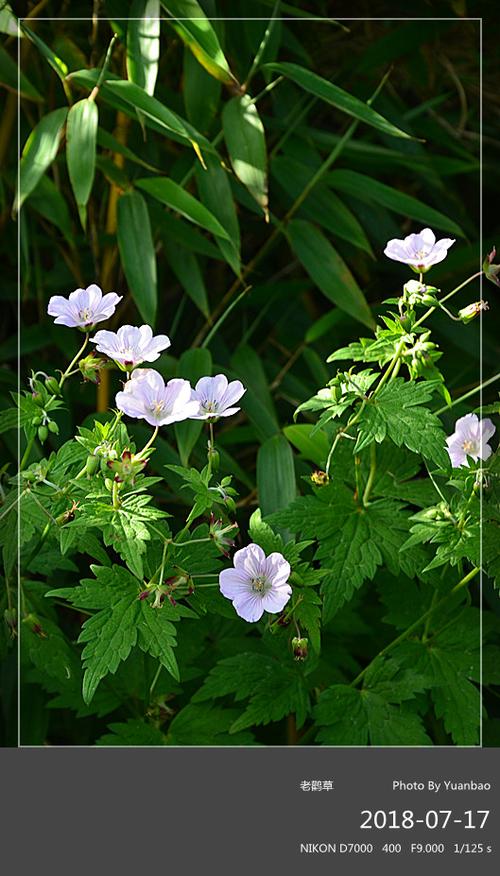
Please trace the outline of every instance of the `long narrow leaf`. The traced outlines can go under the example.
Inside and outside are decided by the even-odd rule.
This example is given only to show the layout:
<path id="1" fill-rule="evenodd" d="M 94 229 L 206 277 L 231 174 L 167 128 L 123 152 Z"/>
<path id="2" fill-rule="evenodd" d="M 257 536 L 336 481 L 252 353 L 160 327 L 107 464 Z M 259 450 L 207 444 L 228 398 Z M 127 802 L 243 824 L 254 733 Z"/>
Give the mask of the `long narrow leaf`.
<path id="1" fill-rule="evenodd" d="M 214 29 L 196 0 L 161 0 L 161 4 L 164 8 L 176 20 L 172 25 L 180 37 L 199 62 L 213 77 L 226 84 L 233 84 L 237 81 L 231 72 Z"/>
<path id="2" fill-rule="evenodd" d="M 343 260 L 319 229 L 305 220 L 294 220 L 288 224 L 286 232 L 292 248 L 311 278 L 327 298 L 363 324 L 373 328 L 374 321 L 365 298 L 349 269 Z"/>
<path id="3" fill-rule="evenodd" d="M 285 76 L 316 97 L 327 102 L 356 119 L 360 120 L 385 133 L 399 138 L 414 139 L 411 135 L 397 127 L 361 100 L 313 72 L 293 63 L 283 62 L 266 64 L 264 68 L 278 73 Z"/>
<path id="4" fill-rule="evenodd" d="M 13 210 L 18 211 L 26 199 L 38 183 L 45 172 L 57 155 L 62 134 L 67 115 L 67 108 L 60 108 L 45 115 L 30 134 L 23 149 L 20 165 L 20 184 Z"/>
<path id="5" fill-rule="evenodd" d="M 160 22 L 159 16 L 160 8 L 159 0 L 133 0 L 130 10 L 130 16 L 127 28 L 127 73 L 130 80 L 145 90 L 148 95 L 153 95 L 158 72 L 159 50 Z"/>
<path id="6" fill-rule="evenodd" d="M 154 177 L 136 180 L 136 185 L 158 200 L 165 204 L 191 221 L 217 236 L 229 239 L 229 235 L 213 215 L 200 202 L 172 180 L 162 177 Z"/>
<path id="7" fill-rule="evenodd" d="M 135 191 L 128 191 L 119 198 L 117 209 L 117 233 L 119 250 L 123 269 L 133 297 L 140 314 L 146 323 L 154 326 L 157 307 L 157 285 L 156 258 L 147 205 L 141 194 Z"/>
<path id="8" fill-rule="evenodd" d="M 267 158 L 264 128 L 256 107 L 248 95 L 232 98 L 225 106 L 223 112 L 223 123 L 224 137 L 235 174 L 246 187 L 267 216 L 268 212 Z"/>
<path id="9" fill-rule="evenodd" d="M 66 151 L 68 171 L 82 226 L 85 230 L 86 222 L 86 207 L 94 180 L 96 157 L 96 140 L 98 124 L 98 109 L 95 101 L 86 98 L 74 104 L 68 112 L 67 127 L 67 147 Z"/>
<path id="10" fill-rule="evenodd" d="M 363 174 L 348 170 L 334 170 L 327 175 L 327 181 L 335 189 L 356 197 L 363 201 L 373 202 L 395 212 L 460 236 L 464 236 L 462 229 L 451 219 L 433 208 L 428 206 L 412 196 Z"/>

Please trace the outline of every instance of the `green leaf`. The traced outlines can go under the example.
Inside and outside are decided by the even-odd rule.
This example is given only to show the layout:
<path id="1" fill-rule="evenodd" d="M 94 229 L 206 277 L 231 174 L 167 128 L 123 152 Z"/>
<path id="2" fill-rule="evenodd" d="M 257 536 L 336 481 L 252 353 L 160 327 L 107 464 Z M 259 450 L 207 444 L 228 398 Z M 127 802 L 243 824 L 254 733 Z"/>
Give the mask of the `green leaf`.
<path id="1" fill-rule="evenodd" d="M 328 454 L 330 448 L 330 444 L 324 432 L 318 430 L 314 431 L 315 427 L 308 424 L 303 424 L 299 425 L 293 425 L 284 427 L 283 431 L 285 436 L 304 458 L 311 461 L 316 464 L 319 468 L 324 467 Z"/>
<path id="2" fill-rule="evenodd" d="M 200 147 L 206 148 L 213 151 L 208 141 L 186 121 L 136 84 L 108 73 L 99 90 L 99 97 L 112 106 L 121 110 L 136 121 L 138 110 L 146 117 L 146 124 L 163 135 L 192 147 L 201 159 Z M 100 75 L 100 71 L 95 69 L 89 70 L 84 69 L 69 74 L 68 79 L 85 88 L 92 89 L 96 85 Z"/>
<path id="3" fill-rule="evenodd" d="M 262 444 L 257 454 L 257 487 L 260 507 L 264 515 L 270 514 L 287 506 L 296 497 L 296 486 L 293 454 L 289 443 L 283 435 L 274 435 Z"/>
<path id="4" fill-rule="evenodd" d="M 37 185 L 30 194 L 29 205 L 41 215 L 56 226 L 62 233 L 68 242 L 72 245 L 74 244 L 70 214 L 66 200 L 50 177 L 44 174 Z"/>
<path id="5" fill-rule="evenodd" d="M 137 591 L 133 596 L 129 593 L 117 598 L 113 605 L 106 611 L 102 611 L 88 619 L 84 624 L 78 641 L 87 643 L 82 654 L 83 663 L 85 670 L 82 693 L 85 703 L 89 703 L 92 699 L 99 683 L 108 673 L 115 673 L 121 661 L 126 660 L 137 640 L 137 629 L 136 624 L 138 609 Z"/>
<path id="6" fill-rule="evenodd" d="M 454 221 L 435 209 L 424 204 L 414 197 L 363 174 L 348 170 L 334 170 L 329 173 L 326 178 L 329 184 L 334 188 L 367 202 L 372 202 L 402 215 L 419 221 L 426 225 L 441 229 L 464 237 L 464 232 Z"/>
<path id="7" fill-rule="evenodd" d="M 44 98 L 28 79 L 22 70 L 18 70 L 18 66 L 14 60 L 2 46 L 0 46 L 0 83 L 10 91 L 14 93 L 18 93 L 22 98 L 38 102 L 42 102 Z"/>
<path id="8" fill-rule="evenodd" d="M 267 221 L 268 215 L 267 156 L 264 128 L 257 110 L 249 95 L 233 98 L 225 104 L 222 115 L 224 137 L 229 153 L 231 164 L 237 177 L 249 191 L 252 196 L 262 209 Z"/>
<path id="9" fill-rule="evenodd" d="M 293 665 L 283 665 L 273 658 L 264 654 L 244 653 L 220 661 L 210 672 L 203 685 L 193 696 L 192 701 L 198 703 L 233 693 L 236 702 L 249 698 L 249 703 L 246 709 L 232 725 L 229 732 L 233 733 L 254 725 L 266 724 L 272 721 L 278 721 L 290 713 L 295 713 L 298 727 L 302 726 L 307 715 L 309 704 L 308 695 L 300 671 Z"/>
<path id="10" fill-rule="evenodd" d="M 375 746 L 419 746 L 430 745 L 431 741 L 422 726 L 420 716 L 402 707 L 394 706 L 375 694 L 362 692 L 345 686 L 338 685 L 330 688 L 322 694 L 317 709 L 317 721 L 320 726 L 326 725 L 318 734 L 318 740 L 327 745 L 353 745 L 364 746 L 369 743 Z"/>
<path id="11" fill-rule="evenodd" d="M 113 732 L 101 736 L 95 743 L 98 746 L 159 746 L 167 744 L 165 738 L 162 732 L 151 724 L 149 724 L 139 719 L 129 719 L 124 723 L 116 722 L 108 725 L 108 729 Z"/>
<path id="12" fill-rule="evenodd" d="M 94 100 L 84 99 L 70 107 L 67 120 L 67 146 L 66 151 L 68 171 L 82 226 L 85 230 L 86 224 L 86 206 L 91 192 L 95 172 L 96 150 L 96 139 L 98 124 L 98 108 Z"/>
<path id="13" fill-rule="evenodd" d="M 300 206 L 299 215 L 316 223 L 334 235 L 352 244 L 373 256 L 373 250 L 363 229 L 354 215 L 337 196 L 324 185 L 319 184 L 314 186 L 312 191 Z M 293 159 L 288 156 L 279 156 L 273 160 L 271 167 L 272 174 L 281 186 L 294 202 L 297 199 L 310 181 L 314 173 L 314 169 L 297 160 Z"/>
<path id="14" fill-rule="evenodd" d="M 158 659 L 174 679 L 179 681 L 179 670 L 173 649 L 176 644 L 176 630 L 172 623 L 167 619 L 163 610 L 154 609 L 147 601 L 141 601 L 139 609 L 138 628 L 138 646 L 145 652 Z"/>
<path id="15" fill-rule="evenodd" d="M 241 345 L 233 356 L 231 362 L 234 373 L 240 378 L 246 388 L 246 392 L 242 399 L 242 407 L 255 427 L 261 441 L 273 436 L 280 431 L 278 419 L 268 385 L 267 377 L 263 368 L 262 361 L 255 351 L 249 345 Z"/>
<path id="16" fill-rule="evenodd" d="M 167 745 L 208 745 L 248 745 L 254 743 L 253 735 L 248 732 L 244 732 L 229 734 L 229 729 L 238 716 L 238 710 L 223 708 L 212 705 L 200 705 L 188 704 L 176 714 L 169 726 L 167 741 Z"/>
<path id="17" fill-rule="evenodd" d="M 13 12 L 10 3 L 4 1 L 0 10 L 0 32 L 8 34 L 9 36 L 22 37 L 23 35 L 19 27 L 17 18 Z"/>
<path id="18" fill-rule="evenodd" d="M 413 139 L 411 135 L 401 130 L 374 110 L 370 106 L 349 93 L 314 73 L 294 63 L 267 63 L 263 69 L 271 70 L 289 78 L 302 88 L 316 97 L 327 102 L 351 116 L 389 135 L 400 138 Z"/>
<path id="19" fill-rule="evenodd" d="M 321 231 L 305 220 L 292 220 L 286 227 L 286 233 L 292 249 L 313 281 L 328 299 L 357 320 L 371 328 L 375 325 L 370 309 L 362 292 L 346 264 Z"/>
<path id="20" fill-rule="evenodd" d="M 68 69 L 66 65 L 40 37 L 23 22 L 20 22 L 20 27 L 23 33 L 38 49 L 40 53 L 46 60 L 63 82 L 68 73 Z"/>
<path id="21" fill-rule="evenodd" d="M 431 398 L 436 385 L 431 382 L 409 382 L 399 377 L 384 385 L 374 398 L 370 399 L 365 407 L 359 423 L 359 434 L 355 449 L 357 452 L 374 441 L 381 443 L 387 436 L 399 447 L 404 445 L 413 452 L 421 454 L 441 468 L 449 469 L 449 459 L 445 447 L 445 435 L 439 419 L 424 406 Z"/>
<path id="22" fill-rule="evenodd" d="M 220 100 L 221 86 L 219 81 L 208 74 L 206 70 L 200 65 L 190 50 L 186 47 L 184 52 L 183 69 L 183 95 L 187 118 L 199 130 L 206 133 L 209 129 L 216 115 Z"/>
<path id="23" fill-rule="evenodd" d="M 155 324 L 157 305 L 157 279 L 155 250 L 147 205 L 141 194 L 135 191 L 129 191 L 120 196 L 117 207 L 117 235 L 121 261 L 134 301 L 143 320 L 150 325 Z"/>
<path id="24" fill-rule="evenodd" d="M 203 275 L 196 254 L 171 240 L 165 232 L 162 236 L 164 247 L 164 253 L 174 274 L 181 284 L 187 294 L 207 319 L 210 312 L 207 292 Z"/>
<path id="25" fill-rule="evenodd" d="M 236 84 L 237 81 L 231 72 L 214 29 L 196 0 L 161 0 L 161 5 L 176 20 L 172 25 L 177 33 L 199 62 L 213 77 L 226 84 Z"/>
<path id="26" fill-rule="evenodd" d="M 126 58 L 128 79 L 142 88 L 149 95 L 153 95 L 157 78 L 160 49 L 159 43 L 160 31 L 160 7 L 159 0 L 133 0 L 127 26 L 127 53 Z"/>
<path id="27" fill-rule="evenodd" d="M 399 555 L 399 550 L 407 537 L 409 515 L 399 503 L 385 499 L 373 501 L 367 508 L 360 507 L 354 499 L 351 489 L 335 481 L 326 486 L 317 488 L 314 496 L 299 497 L 285 509 L 272 515 L 269 519 L 270 524 L 285 527 L 304 536 L 318 539 L 319 545 L 316 554 L 316 559 L 322 560 L 327 572 L 322 583 L 324 622 L 328 621 L 365 581 L 373 578 L 379 566 L 385 563 L 391 574 L 397 574 L 401 568 L 410 578 L 415 574 L 415 555 L 410 551 Z"/>
<path id="28" fill-rule="evenodd" d="M 211 376 L 212 370 L 212 358 L 209 350 L 198 348 L 184 351 L 179 360 L 177 370 L 177 376 L 189 380 L 193 387 L 202 376 Z M 189 462 L 189 457 L 203 430 L 203 421 L 191 420 L 175 423 L 174 427 L 178 450 L 183 466 L 187 466 Z"/>
<path id="29" fill-rule="evenodd" d="M 196 177 L 198 190 L 201 201 L 226 230 L 229 240 L 217 237 L 216 241 L 223 256 L 235 273 L 239 275 L 241 270 L 240 257 L 240 229 L 228 173 L 223 167 L 217 156 L 206 155 L 206 170 L 198 163 L 196 167 Z"/>
<path id="30" fill-rule="evenodd" d="M 208 209 L 179 185 L 172 180 L 164 177 L 155 177 L 136 180 L 135 184 L 150 195 L 191 221 L 212 233 L 225 239 L 229 238 L 227 232 Z"/>
<path id="31" fill-rule="evenodd" d="M 26 142 L 22 153 L 19 171 L 20 179 L 19 190 L 15 198 L 14 211 L 19 211 L 23 203 L 39 182 L 42 176 L 55 158 L 57 154 L 68 111 L 67 108 L 60 108 L 45 115 L 31 132 Z"/>

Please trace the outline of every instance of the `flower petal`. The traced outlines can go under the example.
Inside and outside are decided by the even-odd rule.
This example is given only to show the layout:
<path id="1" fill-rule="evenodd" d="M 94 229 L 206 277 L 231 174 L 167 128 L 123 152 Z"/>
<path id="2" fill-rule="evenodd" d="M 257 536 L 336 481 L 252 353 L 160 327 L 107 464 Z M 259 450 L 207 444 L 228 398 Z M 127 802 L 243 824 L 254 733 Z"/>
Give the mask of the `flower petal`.
<path id="1" fill-rule="evenodd" d="M 233 600 L 233 606 L 238 615 L 248 622 L 255 622 L 261 619 L 264 612 L 263 599 L 257 595 L 247 595 Z"/>

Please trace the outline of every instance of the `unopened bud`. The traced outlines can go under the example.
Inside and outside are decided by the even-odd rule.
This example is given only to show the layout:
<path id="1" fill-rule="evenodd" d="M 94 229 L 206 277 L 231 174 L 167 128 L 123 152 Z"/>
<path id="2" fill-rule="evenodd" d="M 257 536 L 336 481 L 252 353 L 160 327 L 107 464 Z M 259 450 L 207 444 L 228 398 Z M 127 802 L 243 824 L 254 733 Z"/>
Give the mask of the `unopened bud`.
<path id="1" fill-rule="evenodd" d="M 48 429 L 51 433 L 55 434 L 59 434 L 59 428 L 58 424 L 54 421 L 49 421 L 47 425 L 48 425 Z"/>
<path id="2" fill-rule="evenodd" d="M 482 300 L 472 303 L 458 311 L 458 315 L 464 324 L 466 324 L 470 322 L 483 311 L 487 311 L 489 309 L 488 302 Z"/>
<path id="3" fill-rule="evenodd" d="M 86 474 L 89 476 L 93 476 L 97 471 L 100 465 L 100 461 L 98 457 L 92 454 L 87 457 L 85 468 Z"/>
<path id="4" fill-rule="evenodd" d="M 307 659 L 308 653 L 308 638 L 304 638 L 294 637 L 292 640 L 292 648 L 295 661 L 303 661 Z"/>
<path id="5" fill-rule="evenodd" d="M 43 444 L 47 439 L 48 437 L 48 430 L 47 426 L 41 424 L 38 428 L 38 437 L 39 441 Z"/>
<path id="6" fill-rule="evenodd" d="M 53 395 L 60 395 L 60 390 L 59 383 L 54 376 L 49 376 L 45 381 L 45 386 L 48 391 Z"/>

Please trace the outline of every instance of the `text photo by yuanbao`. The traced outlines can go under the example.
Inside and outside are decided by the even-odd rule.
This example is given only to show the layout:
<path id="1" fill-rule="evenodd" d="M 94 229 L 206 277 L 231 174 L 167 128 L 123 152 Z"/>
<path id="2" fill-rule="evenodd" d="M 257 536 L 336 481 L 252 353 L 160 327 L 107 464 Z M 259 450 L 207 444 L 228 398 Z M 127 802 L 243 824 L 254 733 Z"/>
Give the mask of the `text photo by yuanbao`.
<path id="1" fill-rule="evenodd" d="M 0 631 L 1 743 L 8 746 L 190 746 L 199 745 L 466 746 L 499 745 L 499 567 L 498 342 L 495 327 L 500 270 L 498 220 L 490 196 L 480 205 L 480 165 L 490 193 L 499 176 L 494 129 L 498 103 L 489 51 L 484 49 L 481 141 L 480 22 L 457 12 L 453 3 L 431 2 L 425 18 L 348 20 L 349 9 L 333 20 L 329 3 L 267 2 L 166 0 L 66 4 L 52 0 L 30 6 L 20 21 L 6 2 L 0 9 L 3 120 L 0 138 L 4 263 L 14 269 L 19 240 L 19 277 L 4 272 L 0 427 L 6 450 L 1 480 L 2 616 Z M 21 353 L 18 383 L 18 304 Z"/>

